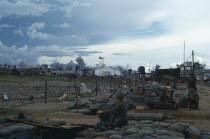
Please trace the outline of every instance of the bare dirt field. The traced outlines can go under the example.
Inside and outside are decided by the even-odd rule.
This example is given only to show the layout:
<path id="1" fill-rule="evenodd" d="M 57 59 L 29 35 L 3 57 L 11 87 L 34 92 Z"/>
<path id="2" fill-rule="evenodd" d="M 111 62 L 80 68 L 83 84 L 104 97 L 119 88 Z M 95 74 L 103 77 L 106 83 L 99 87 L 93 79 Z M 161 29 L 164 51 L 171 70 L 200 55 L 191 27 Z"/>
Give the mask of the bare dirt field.
<path id="1" fill-rule="evenodd" d="M 138 110 L 139 113 L 151 113 L 160 112 L 164 113 L 170 117 L 171 117 L 170 121 L 177 121 L 186 122 L 191 124 L 203 130 L 210 130 L 210 87 L 204 85 L 200 83 L 197 87 L 198 87 L 198 91 L 200 98 L 200 102 L 199 106 L 200 110 L 179 109 L 177 110 Z M 66 101 L 56 102 L 49 102 L 45 104 L 44 105 L 43 100 L 38 103 L 28 104 L 16 107 L 18 109 L 22 111 L 27 114 L 29 114 L 33 116 L 33 118 L 60 118 L 64 119 L 69 123 L 75 123 L 94 124 L 96 123 L 100 120 L 95 116 L 90 116 L 75 114 L 73 114 L 67 111 L 66 108 L 71 102 Z M 11 83 L 8 78 L 7 82 L 0 81 L 1 88 L 5 88 L 1 85 L 7 85 L 9 91 L 10 89 L 11 91 L 11 85 L 14 85 L 12 87 L 15 91 L 15 89 L 18 85 L 16 84 L 20 84 L 24 85 L 24 83 L 20 83 L 20 80 Z M 62 82 L 59 81 L 57 84 L 55 83 L 54 85 L 61 85 L 62 87 Z M 1 90 L 0 89 L 0 93 L 2 94 L 5 92 Z M 27 93 L 26 91 L 22 94 Z M 23 82 L 22 79 L 21 82 Z"/>

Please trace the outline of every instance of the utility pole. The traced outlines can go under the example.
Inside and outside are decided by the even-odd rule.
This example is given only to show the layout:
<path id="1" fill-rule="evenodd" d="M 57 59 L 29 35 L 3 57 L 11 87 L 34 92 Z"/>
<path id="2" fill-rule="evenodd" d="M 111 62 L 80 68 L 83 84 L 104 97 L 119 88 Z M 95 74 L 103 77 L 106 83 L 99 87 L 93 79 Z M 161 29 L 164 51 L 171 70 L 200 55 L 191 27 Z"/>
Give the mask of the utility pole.
<path id="1" fill-rule="evenodd" d="M 185 76 L 186 69 L 185 66 L 185 39 L 184 42 L 184 49 L 183 60 L 184 72 L 184 78 Z"/>
<path id="2" fill-rule="evenodd" d="M 193 70 L 192 68 L 193 74 L 193 82 L 195 85 L 195 79 L 194 66 L 194 51 L 192 49 L 192 62 Z"/>
<path id="3" fill-rule="evenodd" d="M 192 64 L 193 68 L 193 70 L 192 68 L 194 74 L 194 51 L 192 49 L 192 62 L 193 66 Z"/>
<path id="4" fill-rule="evenodd" d="M 95 78 L 96 80 L 96 97 L 98 94 L 98 84 L 97 77 Z"/>

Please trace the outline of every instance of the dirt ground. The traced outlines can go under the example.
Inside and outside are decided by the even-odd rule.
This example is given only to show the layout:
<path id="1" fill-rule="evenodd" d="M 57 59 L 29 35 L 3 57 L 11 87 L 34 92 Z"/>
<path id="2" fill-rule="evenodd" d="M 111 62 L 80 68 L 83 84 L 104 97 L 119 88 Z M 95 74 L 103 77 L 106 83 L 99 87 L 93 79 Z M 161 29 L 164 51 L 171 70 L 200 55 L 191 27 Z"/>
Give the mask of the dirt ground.
<path id="1" fill-rule="evenodd" d="M 200 110 L 179 109 L 177 110 L 142 110 L 137 112 L 143 113 L 147 113 L 162 112 L 172 118 L 173 119 L 168 121 L 175 121 L 186 122 L 195 126 L 203 130 L 210 130 L 210 102 L 210 87 L 205 86 L 201 85 L 198 85 L 198 88 L 200 96 Z M 72 114 L 67 111 L 66 108 L 68 106 L 69 102 L 61 102 L 63 103 L 59 103 L 39 104 L 31 104 L 18 107 L 18 109 L 22 110 L 26 113 L 31 115 L 35 118 L 61 118 L 66 119 L 68 123 L 77 123 L 94 124 L 98 122 L 100 120 L 95 116 L 88 116 L 76 114 Z"/>
<path id="2" fill-rule="evenodd" d="M 27 114 L 29 114 L 33 116 L 33 118 L 59 118 L 64 119 L 66 120 L 68 124 L 73 123 L 78 123 L 91 124 L 95 124 L 98 122 L 98 118 L 95 116 L 90 116 L 77 114 L 73 114 L 71 113 L 66 110 L 66 106 L 68 106 L 69 102 L 62 102 L 64 103 L 60 103 L 54 104 L 56 103 L 42 104 L 31 104 L 19 107 L 17 108 L 22 110 Z"/>
<path id="3" fill-rule="evenodd" d="M 200 102 L 199 106 L 200 110 L 179 109 L 177 110 L 138 110 L 139 113 L 148 113 L 162 112 L 172 118 L 173 119 L 169 121 L 177 121 L 186 122 L 191 124 L 203 130 L 210 130 L 210 87 L 204 85 L 200 83 L 201 84 L 197 85 L 198 91 L 200 98 Z M 99 120 L 97 116 L 87 116 L 85 115 L 73 114 L 67 111 L 66 107 L 71 103 L 66 101 L 64 102 L 58 102 L 54 103 L 50 102 L 46 104 L 42 102 L 15 107 L 19 109 L 25 113 L 33 116 L 33 118 L 61 118 L 66 120 L 69 124 L 73 123 L 96 124 Z M 12 85 L 13 90 L 15 90 L 15 84 L 16 83 L 12 82 L 13 87 Z M 5 82 L 2 81 L 1 84 L 4 86 L 1 86 L 5 88 Z M 8 80 L 8 84 L 7 88 L 10 89 L 10 84 L 11 84 Z M 25 86 L 23 82 L 22 85 L 24 85 Z M 20 84 L 19 80 L 18 83 Z M 2 94 L 3 92 L 0 91 Z M 14 92 L 17 93 L 19 92 Z"/>

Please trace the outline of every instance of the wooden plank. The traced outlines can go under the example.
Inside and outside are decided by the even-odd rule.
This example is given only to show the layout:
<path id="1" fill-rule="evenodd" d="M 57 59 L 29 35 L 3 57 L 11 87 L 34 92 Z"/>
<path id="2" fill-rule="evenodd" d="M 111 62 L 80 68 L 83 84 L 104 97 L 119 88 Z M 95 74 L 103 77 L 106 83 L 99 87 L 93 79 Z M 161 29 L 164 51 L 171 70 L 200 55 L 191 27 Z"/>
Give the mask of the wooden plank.
<path id="1" fill-rule="evenodd" d="M 61 126 L 54 126 L 48 125 L 37 123 L 25 121 L 18 120 L 9 118 L 5 118 L 6 120 L 6 121 L 10 122 L 14 122 L 27 124 L 37 126 L 42 128 L 46 128 L 61 129 L 68 129 L 77 128 L 81 128 L 81 126 L 73 126 L 69 125 Z"/>

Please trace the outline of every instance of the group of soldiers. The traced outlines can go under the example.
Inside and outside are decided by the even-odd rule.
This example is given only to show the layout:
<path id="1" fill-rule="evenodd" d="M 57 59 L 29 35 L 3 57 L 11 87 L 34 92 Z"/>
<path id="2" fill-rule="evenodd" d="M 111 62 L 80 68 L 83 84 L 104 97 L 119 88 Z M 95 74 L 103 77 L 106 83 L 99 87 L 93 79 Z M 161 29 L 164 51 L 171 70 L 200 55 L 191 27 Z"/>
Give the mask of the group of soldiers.
<path id="1" fill-rule="evenodd" d="M 128 122 L 127 117 L 127 110 L 125 104 L 124 102 L 123 104 L 123 100 L 125 96 L 125 93 L 119 90 L 115 92 L 115 103 L 111 108 L 104 110 L 99 110 L 98 109 L 97 114 L 100 119 L 100 123 L 99 121 L 96 126 L 99 127 L 101 128 L 99 129 L 108 128 L 112 129 L 117 127 L 121 127 L 125 126 Z M 196 80 L 193 74 L 191 73 L 189 77 L 187 86 L 188 88 L 188 95 L 186 99 L 187 104 L 190 109 L 199 109 L 199 97 L 197 93 Z M 159 100 L 165 102 L 163 101 L 170 99 L 170 97 L 171 95 L 168 96 L 165 90 L 164 90 Z M 145 90 L 142 88 L 139 89 L 142 91 L 137 91 L 133 90 L 131 93 L 135 94 L 135 92 L 141 93 L 136 95 L 141 95 L 145 93 Z"/>

